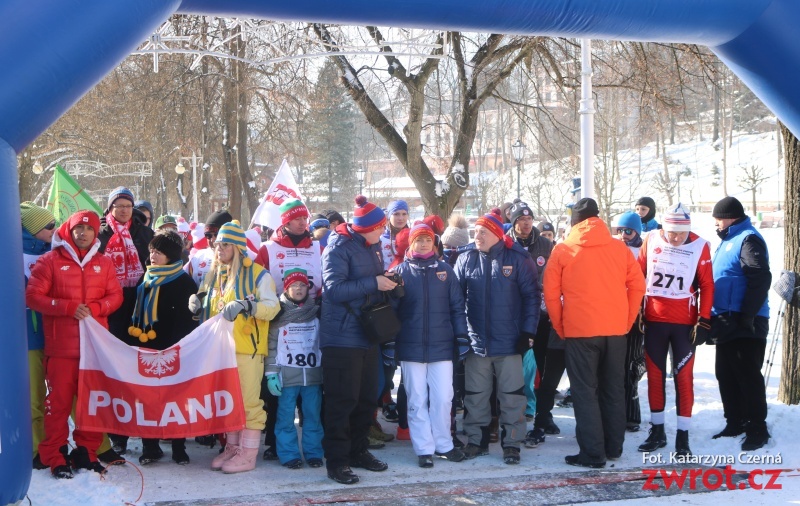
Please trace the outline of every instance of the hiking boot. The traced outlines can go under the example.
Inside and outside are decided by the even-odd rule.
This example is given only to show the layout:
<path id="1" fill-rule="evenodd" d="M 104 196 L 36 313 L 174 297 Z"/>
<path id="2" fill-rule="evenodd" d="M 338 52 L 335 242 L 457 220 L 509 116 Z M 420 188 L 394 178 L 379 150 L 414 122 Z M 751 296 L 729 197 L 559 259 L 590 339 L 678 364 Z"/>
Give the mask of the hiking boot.
<path id="1" fill-rule="evenodd" d="M 381 426 L 375 422 L 370 426 L 368 437 L 379 441 L 388 442 L 394 440 L 395 436 L 387 433 L 383 432 Z"/>
<path id="2" fill-rule="evenodd" d="M 442 453 L 438 452 L 435 452 L 435 456 L 442 459 L 447 460 L 454 462 L 459 462 L 464 461 L 466 457 L 463 451 L 455 447 L 447 452 Z"/>
<path id="3" fill-rule="evenodd" d="M 543 428 L 536 427 L 527 433 L 524 442 L 525 448 L 536 448 L 540 444 L 545 442 L 546 437 Z"/>
<path id="4" fill-rule="evenodd" d="M 731 420 L 726 423 L 726 425 L 722 431 L 712 436 L 712 439 L 716 439 L 724 437 L 735 437 L 745 433 L 747 428 L 746 422 L 735 420 Z"/>
<path id="5" fill-rule="evenodd" d="M 296 469 L 300 469 L 303 467 L 303 463 L 301 459 L 300 458 L 296 458 L 290 460 L 283 464 L 282 465 L 287 468 L 295 470 Z"/>
<path id="6" fill-rule="evenodd" d="M 383 406 L 382 411 L 384 419 L 388 422 L 393 423 L 397 423 L 399 420 L 399 416 L 396 403 L 390 403 Z"/>
<path id="7" fill-rule="evenodd" d="M 71 479 L 74 477 L 71 469 L 69 465 L 62 465 L 54 467 L 51 471 L 52 476 L 57 479 Z"/>
<path id="8" fill-rule="evenodd" d="M 692 455 L 689 445 L 689 439 L 688 430 L 678 430 L 676 435 L 675 446 L 675 455 L 682 457 L 687 457 Z"/>
<path id="9" fill-rule="evenodd" d="M 418 456 L 418 464 L 420 468 L 432 468 L 434 465 L 433 459 L 431 455 L 422 455 Z"/>
<path id="10" fill-rule="evenodd" d="M 102 453 L 97 454 L 98 460 L 108 465 L 121 465 L 125 464 L 126 460 L 114 450 L 113 447 L 108 450 Z"/>
<path id="11" fill-rule="evenodd" d="M 465 443 L 458 438 L 457 436 L 453 435 L 452 440 L 453 438 L 453 443 L 454 447 L 463 450 L 465 447 Z"/>
<path id="12" fill-rule="evenodd" d="M 571 455 L 565 457 L 565 461 L 568 465 L 598 469 L 605 467 L 605 462 L 594 462 L 596 463 L 581 461 L 578 455 Z"/>
<path id="13" fill-rule="evenodd" d="M 749 424 L 746 431 L 746 436 L 741 446 L 741 450 L 745 452 L 752 451 L 762 448 L 768 443 L 770 436 L 765 423 L 763 424 Z"/>
<path id="14" fill-rule="evenodd" d="M 558 426 L 554 422 L 552 418 L 549 418 L 541 427 L 543 430 L 544 434 L 555 435 L 560 434 L 560 430 Z"/>
<path id="15" fill-rule="evenodd" d="M 307 459 L 307 465 L 311 468 L 319 468 L 323 466 L 323 460 L 320 458 L 309 458 L 311 459 Z"/>
<path id="16" fill-rule="evenodd" d="M 162 458 L 164 454 L 159 445 L 158 440 L 143 440 L 143 450 L 141 455 L 138 460 L 141 465 L 147 465 L 156 462 Z"/>
<path id="17" fill-rule="evenodd" d="M 514 465 L 519 464 L 520 460 L 520 452 L 519 448 L 509 447 L 505 447 L 507 448 L 503 448 L 503 457 L 504 463 L 510 465 Z"/>
<path id="18" fill-rule="evenodd" d="M 488 455 L 488 447 L 481 447 L 475 444 L 469 443 L 463 451 L 466 460 L 474 459 L 476 457 Z"/>
<path id="19" fill-rule="evenodd" d="M 341 484 L 345 484 L 347 485 L 354 484 L 359 482 L 359 477 L 355 474 L 353 472 L 350 467 L 346 466 L 340 466 L 332 469 L 328 469 L 327 473 L 329 478 Z"/>
<path id="20" fill-rule="evenodd" d="M 384 442 L 379 440 L 374 439 L 370 437 L 369 439 L 368 437 L 368 449 L 375 450 L 379 449 L 383 449 L 386 446 Z"/>
<path id="21" fill-rule="evenodd" d="M 366 450 L 355 456 L 351 457 L 350 461 L 351 467 L 362 468 L 374 472 L 380 472 L 388 469 L 388 465 L 375 457 L 367 450 Z"/>
<path id="22" fill-rule="evenodd" d="M 651 424 L 651 428 L 649 432 L 649 435 L 645 442 L 638 447 L 638 451 L 643 452 L 651 452 L 666 446 L 667 442 L 663 424 Z"/>
<path id="23" fill-rule="evenodd" d="M 272 446 L 268 446 L 264 451 L 262 455 L 263 460 L 269 461 L 273 461 L 278 460 L 278 457 L 276 449 Z"/>

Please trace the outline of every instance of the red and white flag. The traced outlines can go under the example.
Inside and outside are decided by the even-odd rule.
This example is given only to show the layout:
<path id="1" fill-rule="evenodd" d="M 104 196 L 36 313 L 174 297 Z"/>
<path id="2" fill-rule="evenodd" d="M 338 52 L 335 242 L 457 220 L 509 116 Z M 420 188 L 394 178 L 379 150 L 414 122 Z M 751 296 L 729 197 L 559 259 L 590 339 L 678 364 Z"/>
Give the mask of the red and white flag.
<path id="1" fill-rule="evenodd" d="M 253 215 L 252 223 L 264 225 L 276 231 L 281 225 L 281 215 L 279 208 L 285 200 L 298 199 L 303 201 L 303 197 L 285 158 L 280 167 L 267 192 Z"/>
<path id="2" fill-rule="evenodd" d="M 81 320 L 79 388 L 76 425 L 84 430 L 158 439 L 182 438 L 241 430 L 246 423 L 236 361 L 232 330 L 233 324 L 217 315 L 206 322 L 175 345 L 163 351 L 127 346 L 91 317 Z"/>

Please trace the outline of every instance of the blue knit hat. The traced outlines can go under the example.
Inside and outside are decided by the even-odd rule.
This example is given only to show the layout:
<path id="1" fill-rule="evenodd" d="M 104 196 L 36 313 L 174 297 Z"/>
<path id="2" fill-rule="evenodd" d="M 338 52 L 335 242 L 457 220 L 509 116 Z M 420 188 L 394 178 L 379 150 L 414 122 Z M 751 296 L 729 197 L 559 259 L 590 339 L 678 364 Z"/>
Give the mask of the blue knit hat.
<path id="1" fill-rule="evenodd" d="M 629 228 L 633 230 L 638 234 L 641 235 L 642 231 L 642 223 L 640 217 L 637 213 L 632 211 L 629 211 L 619 216 L 617 220 L 616 227 L 619 228 Z"/>
<path id="2" fill-rule="evenodd" d="M 374 204 L 367 201 L 366 196 L 358 195 L 355 200 L 356 206 L 354 210 L 352 225 L 353 230 L 359 233 L 367 233 L 379 228 L 383 228 L 386 222 L 386 218 L 382 210 Z"/>
<path id="3" fill-rule="evenodd" d="M 389 203 L 386 209 L 387 211 L 387 215 L 390 216 L 396 212 L 402 210 L 409 212 L 409 207 L 406 201 L 402 200 L 396 200 Z"/>
<path id="4" fill-rule="evenodd" d="M 131 205 L 134 205 L 135 199 L 133 193 L 127 187 L 119 186 L 111 191 L 109 195 L 107 206 L 109 209 L 116 199 L 123 198 L 129 200 L 131 203 Z"/>
<path id="5" fill-rule="evenodd" d="M 219 230 L 214 244 L 223 243 L 229 243 L 235 245 L 244 256 L 247 256 L 247 239 L 243 230 L 238 221 L 234 220 L 234 221 L 223 224 Z"/>

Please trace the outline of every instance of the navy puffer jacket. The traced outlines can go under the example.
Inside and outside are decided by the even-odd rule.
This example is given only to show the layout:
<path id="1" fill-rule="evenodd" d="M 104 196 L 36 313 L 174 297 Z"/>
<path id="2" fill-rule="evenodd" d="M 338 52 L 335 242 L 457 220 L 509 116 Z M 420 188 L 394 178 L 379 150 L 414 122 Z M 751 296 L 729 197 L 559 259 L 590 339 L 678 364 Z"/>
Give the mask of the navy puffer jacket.
<path id="1" fill-rule="evenodd" d="M 468 327 L 474 353 L 483 356 L 504 356 L 516 353 L 516 345 L 522 333 L 535 334 L 538 323 L 541 300 L 541 293 L 535 266 L 528 252 L 515 242 L 510 248 L 501 240 L 485 254 L 476 249 L 472 243 L 470 249 L 460 254 L 456 263 L 455 272 L 466 300 Z"/>
<path id="2" fill-rule="evenodd" d="M 377 287 L 376 277 L 384 272 L 380 244 L 367 245 L 364 237 L 353 231 L 348 224 L 340 224 L 329 237 L 329 241 L 322 255 L 322 269 L 323 291 L 320 330 L 320 347 L 369 348 L 370 345 L 361 327 L 357 317 L 368 296 L 371 304 L 381 301 L 381 294 Z M 347 303 L 355 314 L 348 312 Z"/>
<path id="3" fill-rule="evenodd" d="M 396 339 L 395 346 L 396 360 L 425 363 L 453 360 L 454 337 L 468 335 L 464 299 L 460 286 L 453 270 L 445 261 L 437 260 L 435 256 L 427 260 L 408 258 L 394 270 L 402 276 L 406 295 L 398 301 L 397 308 L 398 316 L 402 324 L 401 330 Z"/>

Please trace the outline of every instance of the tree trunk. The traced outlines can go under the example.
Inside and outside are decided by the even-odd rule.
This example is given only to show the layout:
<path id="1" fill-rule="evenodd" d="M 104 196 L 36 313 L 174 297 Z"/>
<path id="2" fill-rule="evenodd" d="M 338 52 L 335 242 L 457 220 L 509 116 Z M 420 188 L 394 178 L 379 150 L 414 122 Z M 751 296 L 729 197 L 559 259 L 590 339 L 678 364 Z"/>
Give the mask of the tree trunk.
<path id="1" fill-rule="evenodd" d="M 800 274 L 800 230 L 797 225 L 800 221 L 800 141 L 781 123 L 781 131 L 783 135 L 784 145 L 786 176 L 784 198 L 785 205 L 784 242 L 784 269 Z M 792 304 L 788 304 L 784 316 L 781 377 L 778 396 L 779 401 L 789 404 L 800 404 L 800 305 L 796 294 Z"/>

